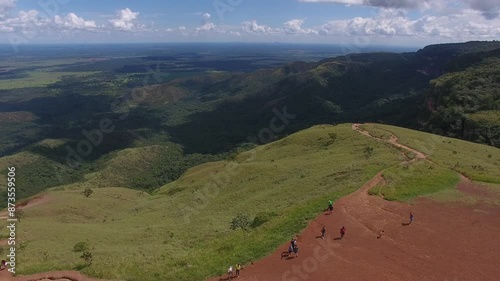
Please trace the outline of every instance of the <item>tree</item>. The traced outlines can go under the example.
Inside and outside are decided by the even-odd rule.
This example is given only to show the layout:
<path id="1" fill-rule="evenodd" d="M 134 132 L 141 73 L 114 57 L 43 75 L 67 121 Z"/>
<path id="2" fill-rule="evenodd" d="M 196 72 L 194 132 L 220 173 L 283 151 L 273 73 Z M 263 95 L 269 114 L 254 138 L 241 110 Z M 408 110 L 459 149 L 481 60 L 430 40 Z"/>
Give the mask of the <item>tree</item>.
<path id="1" fill-rule="evenodd" d="M 93 193 L 93 190 L 91 188 L 87 187 L 83 192 L 83 193 L 87 198 L 91 196 L 90 195 L 94 194 Z"/>

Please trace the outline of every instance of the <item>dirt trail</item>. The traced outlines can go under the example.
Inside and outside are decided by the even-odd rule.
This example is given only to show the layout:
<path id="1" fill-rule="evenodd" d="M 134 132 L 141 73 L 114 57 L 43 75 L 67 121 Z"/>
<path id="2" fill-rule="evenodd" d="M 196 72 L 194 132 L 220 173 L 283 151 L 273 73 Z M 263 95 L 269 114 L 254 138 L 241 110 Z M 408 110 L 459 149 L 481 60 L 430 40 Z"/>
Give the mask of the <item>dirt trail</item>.
<path id="1" fill-rule="evenodd" d="M 42 195 L 35 197 L 22 203 L 16 204 L 16 209 L 22 209 L 22 210 L 31 208 L 49 202 L 51 199 L 51 197 L 47 195 Z M 8 214 L 7 210 L 3 210 L 5 211 L 0 212 L 0 219 L 7 219 L 7 214 Z"/>
<path id="2" fill-rule="evenodd" d="M 288 243 L 281 246 L 274 253 L 250 266 L 245 267 L 237 281 L 296 281 L 303 280 L 326 281 L 336 280 L 351 281 L 368 280 L 449 281 L 500 280 L 500 268 L 497 263 L 500 259 L 500 240 L 497 236 L 500 231 L 500 207 L 486 204 L 479 204 L 468 206 L 456 204 L 442 204 L 421 198 L 413 205 L 385 201 L 378 197 L 368 195 L 367 191 L 375 185 L 385 183 L 381 171 L 365 184 L 357 191 L 337 201 L 332 215 L 320 214 L 298 237 L 299 257 L 280 257 L 288 249 Z M 11 277 L 5 270 L 0 272 L 0 281 L 100 281 L 88 278 L 77 272 L 72 271 L 43 273 L 30 276 Z M 400 144 L 394 135 L 389 140 L 377 139 L 388 142 L 398 147 L 414 153 L 417 159 L 427 159 L 425 154 Z M 477 191 L 483 189 L 463 177 L 459 185 L 459 190 Z M 356 124 L 352 128 L 363 135 L 375 138 Z M 323 240 L 317 237 L 323 225 L 327 227 L 326 238 Z M 347 234 L 343 239 L 339 239 L 339 228 L 346 226 Z M 411 225 L 407 225 L 410 210 L 415 214 L 415 220 Z M 225 276 L 209 280 L 228 280 Z M 226 268 L 230 265 L 220 265 Z"/>
<path id="3" fill-rule="evenodd" d="M 269 256 L 245 268 L 237 280 L 244 281 L 287 281 L 312 280 L 316 281 L 347 280 L 408 280 L 423 281 L 500 280 L 500 267 L 496 264 L 500 259 L 500 240 L 496 237 L 500 230 L 500 208 L 494 205 L 482 204 L 467 206 L 456 204 L 443 204 L 425 199 L 419 199 L 412 205 L 386 201 L 376 196 L 369 196 L 367 191 L 374 186 L 385 183 L 381 171 L 365 184 L 357 191 L 337 201 L 332 215 L 323 214 L 316 218 L 298 237 L 299 257 L 281 258 L 282 252 L 287 252 L 288 242 Z M 390 140 L 382 140 L 414 153 L 417 159 L 426 159 L 425 154 L 398 143 L 394 135 Z M 480 188 L 463 177 L 460 183 L 461 189 L 476 189 Z M 361 134 L 373 137 L 356 123 L 352 128 Z M 339 228 L 346 226 L 347 234 L 343 239 L 339 239 Z M 325 240 L 318 238 L 324 224 L 327 229 Z M 415 221 L 408 225 L 410 211 L 415 214 Z M 229 280 L 224 276 L 210 279 L 210 281 Z M 230 265 L 220 265 L 226 268 Z"/>

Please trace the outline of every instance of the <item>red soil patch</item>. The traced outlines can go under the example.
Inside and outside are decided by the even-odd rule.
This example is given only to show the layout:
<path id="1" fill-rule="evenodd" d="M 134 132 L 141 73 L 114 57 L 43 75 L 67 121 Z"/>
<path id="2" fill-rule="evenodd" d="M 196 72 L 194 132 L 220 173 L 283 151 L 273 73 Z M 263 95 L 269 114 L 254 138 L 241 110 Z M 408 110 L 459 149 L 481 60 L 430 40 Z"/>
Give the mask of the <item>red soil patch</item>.
<path id="1" fill-rule="evenodd" d="M 480 203 L 471 207 L 457 204 L 442 204 L 420 198 L 415 205 L 409 205 L 385 201 L 375 196 L 368 196 L 367 191 L 383 179 L 378 173 L 374 178 L 364 185 L 362 189 L 337 201 L 332 215 L 320 215 L 298 238 L 299 258 L 281 259 L 281 253 L 287 251 L 288 243 L 280 247 L 276 252 L 251 266 L 245 267 L 239 280 L 288 280 L 292 281 L 305 280 L 325 281 L 336 280 L 448 280 L 500 280 L 500 268 L 497 263 L 500 259 L 500 240 L 496 238 L 500 230 L 500 207 Z M 346 236 L 341 240 L 337 240 L 341 226 L 347 227 Z M 327 229 L 325 240 L 317 238 L 324 224 Z M 415 220 L 411 225 L 407 225 L 410 210 L 415 214 Z M 227 278 L 214 278 L 213 281 Z"/>
<path id="2" fill-rule="evenodd" d="M 31 208 L 37 206 L 41 204 L 44 204 L 50 201 L 51 199 L 49 196 L 45 195 L 41 195 L 28 200 L 21 203 L 16 204 L 16 209 L 22 209 L 22 210 Z M 7 217 L 7 210 L 0 212 L 0 219 L 6 219 Z"/>
<path id="3" fill-rule="evenodd" d="M 500 239 L 496 238 L 500 230 L 500 207 L 483 203 L 466 206 L 457 203 L 443 204 L 426 199 L 420 199 L 413 205 L 385 201 L 378 197 L 368 195 L 367 190 L 384 181 L 381 171 L 359 190 L 337 201 L 332 215 L 322 214 L 311 223 L 298 237 L 299 257 L 282 258 L 281 253 L 287 251 L 288 243 L 281 246 L 273 254 L 243 269 L 238 280 L 245 281 L 288 281 L 311 280 L 318 281 L 345 280 L 413 280 L 417 281 L 434 280 L 452 281 L 467 280 L 500 280 Z M 77 272 L 50 272 L 30 276 L 12 277 L 5 270 L 0 272 L 0 281 L 99 281 L 84 276 Z M 471 195 L 483 189 L 463 177 L 458 188 Z M 418 158 L 425 158 L 424 154 L 399 144 L 395 137 L 388 141 L 397 146 L 414 152 Z M 347 234 L 342 240 L 338 239 L 341 226 L 346 226 Z M 407 225 L 409 212 L 415 213 L 415 220 L 411 225 Z M 327 229 L 325 240 L 318 238 L 324 225 Z M 371 137 L 367 132 L 354 125 L 353 129 Z M 209 280 L 228 280 L 225 276 Z"/>
<path id="4" fill-rule="evenodd" d="M 500 207 L 483 203 L 467 206 L 456 203 L 452 204 L 443 204 L 427 199 L 418 199 L 414 205 L 386 201 L 376 196 L 369 196 L 367 191 L 384 180 L 380 172 L 359 190 L 337 201 L 332 215 L 322 214 L 311 223 L 298 237 L 299 257 L 281 258 L 282 253 L 287 251 L 288 243 L 281 246 L 273 254 L 245 268 L 237 280 L 246 281 L 254 280 L 263 281 L 286 280 L 290 281 L 309 280 L 320 281 L 343 280 L 419 280 L 446 280 L 450 281 L 467 280 L 500 280 L 500 239 L 496 238 L 500 230 Z M 483 189 L 463 177 L 458 189 L 481 190 Z M 420 158 L 425 158 L 424 154 L 399 144 L 396 138 L 391 138 L 390 143 L 413 152 Z M 339 240 L 339 231 L 342 226 L 347 227 L 346 236 Z M 327 229 L 325 240 L 318 238 L 324 225 Z M 356 125 L 352 128 L 365 135 L 373 137 Z M 413 223 L 408 225 L 410 212 L 414 212 L 415 218 Z M 209 281 L 228 280 L 225 276 L 212 279 Z"/>

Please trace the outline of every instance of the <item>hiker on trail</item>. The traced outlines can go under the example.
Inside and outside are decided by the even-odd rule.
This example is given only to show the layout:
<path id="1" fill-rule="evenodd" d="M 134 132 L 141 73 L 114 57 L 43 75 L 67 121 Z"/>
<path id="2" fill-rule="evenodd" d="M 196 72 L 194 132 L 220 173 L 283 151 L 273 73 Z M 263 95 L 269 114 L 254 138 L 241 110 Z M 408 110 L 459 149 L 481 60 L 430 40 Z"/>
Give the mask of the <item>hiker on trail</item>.
<path id="1" fill-rule="evenodd" d="M 298 257 L 298 253 L 299 249 L 297 244 L 296 243 L 293 249 L 294 254 L 295 252 L 295 257 Z"/>
<path id="2" fill-rule="evenodd" d="M 333 201 L 331 200 L 329 200 L 328 204 L 328 208 L 329 214 L 332 214 L 333 210 Z"/>
<path id="3" fill-rule="evenodd" d="M 323 228 L 321 230 L 321 239 L 324 239 L 326 230 L 326 228 L 324 225 Z"/>
<path id="4" fill-rule="evenodd" d="M 297 240 L 296 242 L 296 238 L 292 238 L 290 244 L 292 248 L 292 249 L 296 246 Z"/>
<path id="5" fill-rule="evenodd" d="M 345 226 L 342 226 L 341 230 L 340 228 L 340 232 L 341 238 L 340 236 L 341 240 L 345 235 L 346 230 Z"/>
<path id="6" fill-rule="evenodd" d="M 281 253 L 281 259 L 283 259 L 283 257 L 288 257 L 292 254 L 293 250 L 293 247 L 291 243 L 288 248 L 288 249 L 287 253 L 286 251 Z"/>
<path id="7" fill-rule="evenodd" d="M 236 266 L 236 277 L 239 277 L 241 268 L 241 264 L 238 263 Z"/>
<path id="8" fill-rule="evenodd" d="M 410 220 L 409 224 L 411 224 L 412 223 L 414 218 L 414 215 L 411 211 L 410 213 Z"/>
<path id="9" fill-rule="evenodd" d="M 230 266 L 227 272 L 228 272 L 228 279 L 231 279 L 233 276 L 233 266 Z"/>

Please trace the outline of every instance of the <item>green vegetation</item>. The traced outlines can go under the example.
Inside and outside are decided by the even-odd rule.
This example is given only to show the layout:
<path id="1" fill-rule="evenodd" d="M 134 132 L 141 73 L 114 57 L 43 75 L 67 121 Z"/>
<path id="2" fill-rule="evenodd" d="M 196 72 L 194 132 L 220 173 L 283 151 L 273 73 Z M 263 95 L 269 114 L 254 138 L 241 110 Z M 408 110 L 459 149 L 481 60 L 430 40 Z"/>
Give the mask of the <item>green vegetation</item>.
<path id="1" fill-rule="evenodd" d="M 23 266 L 20 273 L 25 274 L 49 270 L 82 268 L 82 272 L 96 277 L 146 281 L 153 280 L 200 280 L 222 273 L 222 264 L 238 261 L 245 263 L 262 257 L 306 226 L 309 220 L 315 217 L 329 199 L 335 199 L 350 193 L 372 177 L 380 170 L 397 164 L 400 160 L 399 151 L 351 130 L 350 124 L 334 126 L 318 126 L 277 141 L 237 155 L 233 162 L 222 161 L 203 164 L 190 169 L 181 178 L 164 186 L 153 195 L 122 188 L 96 188 L 91 196 L 83 201 L 81 193 L 86 187 L 85 182 L 75 185 L 64 186 L 48 193 L 51 202 L 27 210 L 18 239 L 29 242 L 24 252 Z M 81 257 L 73 252 L 75 244 L 82 241 L 92 241 L 92 265 L 81 268 Z M 248 217 L 248 227 L 246 231 L 230 229 L 231 222 L 242 210 Z M 325 149 L 320 139 L 330 139 L 331 133 L 337 136 L 336 142 Z M 362 149 L 368 145 L 374 147 L 373 156 L 366 160 Z M 46 251 L 50 252 L 50 259 L 45 260 L 41 258 Z"/>
<path id="2" fill-rule="evenodd" d="M 386 183 L 369 191 L 390 200 L 410 201 L 417 196 L 464 199 L 453 190 L 458 180 L 457 172 L 477 181 L 500 184 L 500 153 L 497 148 L 500 140 L 498 42 L 472 42 L 427 47 L 416 53 L 384 53 L 354 54 L 313 62 L 293 62 L 274 68 L 268 68 L 223 54 L 221 60 L 210 60 L 182 49 L 182 56 L 160 55 L 139 57 L 135 51 L 123 50 L 121 58 L 109 50 L 97 58 L 93 52 L 80 60 L 70 58 L 27 59 L 31 62 L 0 62 L 0 171 L 15 165 L 17 173 L 17 199 L 29 198 L 45 190 L 51 202 L 27 209 L 18 233 L 24 260 L 18 271 L 23 274 L 62 269 L 75 269 L 96 277 L 134 281 L 173 280 L 200 280 L 222 273 L 223 266 L 237 261 L 245 263 L 263 257 L 305 227 L 329 199 L 341 197 L 353 191 L 382 170 Z M 400 164 L 415 158 L 413 153 L 352 131 L 349 124 L 310 126 L 318 124 L 338 124 L 346 122 L 378 122 L 428 130 L 435 133 L 482 143 L 488 146 L 387 125 L 369 124 L 361 126 L 377 138 L 388 140 L 395 134 L 403 144 L 425 153 L 429 159 Z M 77 169 L 66 164 L 68 148 L 75 149 L 88 138 L 84 133 L 98 128 L 101 120 L 111 120 L 114 131 L 103 135 L 102 143 L 93 147 Z M 275 54 L 276 60 L 264 59 L 264 66 L 283 65 L 287 54 Z M 0 208 L 6 201 L 5 172 L 0 177 Z M 0 237 L 7 237 L 4 226 L 0 231 Z"/>
<path id="3" fill-rule="evenodd" d="M 87 187 L 83 192 L 84 196 L 88 198 L 89 197 L 92 195 L 93 191 L 91 188 Z"/>
<path id="4" fill-rule="evenodd" d="M 89 249 L 89 247 L 87 243 L 88 242 L 78 242 L 78 244 L 77 242 L 73 248 L 73 251 L 76 252 L 83 252 Z"/>
<path id="5" fill-rule="evenodd" d="M 477 161 L 497 161 L 498 149 L 443 137 L 435 136 L 439 141 L 433 155 L 428 151 L 433 150 L 420 141 L 432 135 L 391 126 L 372 124 L 378 131 L 391 132 L 408 145 L 424 150 L 434 163 L 422 160 L 407 164 L 400 163 L 406 159 L 396 147 L 352 131 L 350 124 L 333 126 L 329 125 L 316 126 L 279 140 L 236 155 L 232 161 L 210 162 L 191 168 L 177 180 L 169 183 L 152 194 L 121 188 L 104 187 L 95 189 L 91 197 L 82 200 L 81 191 L 93 185 L 92 176 L 79 183 L 58 187 L 47 194 L 52 202 L 27 209 L 19 236 L 20 241 L 26 241 L 23 264 L 20 273 L 26 274 L 51 270 L 77 269 L 92 276 L 101 278 L 149 281 L 156 280 L 201 280 L 223 273 L 225 264 L 254 261 L 268 254 L 306 226 L 323 208 L 325 202 L 344 196 L 360 187 L 378 172 L 384 170 L 386 185 L 373 188 L 370 193 L 383 195 L 388 200 L 408 201 L 418 196 L 436 196 L 452 191 L 458 180 L 456 169 L 447 165 L 447 161 L 460 158 L 458 152 L 438 162 L 439 150 L 444 149 L 445 156 L 454 142 L 460 142 L 459 147 L 466 152 L 482 149 L 483 153 L 476 153 Z M 499 179 L 498 170 L 488 169 L 482 172 L 483 176 Z M 83 255 L 78 253 L 91 253 L 91 259 L 82 264 Z M 371 146 L 372 156 L 366 159 L 364 149 Z M 325 149 L 325 140 L 331 140 L 334 135 L 336 141 Z M 92 241 L 92 248 L 85 243 L 81 241 Z"/>
<path id="6" fill-rule="evenodd" d="M 459 181 L 459 177 L 457 173 L 445 167 L 436 165 L 424 160 L 420 160 L 411 164 L 405 163 L 389 169 L 383 172 L 385 183 L 383 186 L 378 186 L 371 189 L 369 193 L 372 195 L 381 195 L 387 200 L 408 201 L 417 197 L 445 190 L 453 189 Z"/>
<path id="7" fill-rule="evenodd" d="M 0 79 L 0 90 L 11 90 L 15 89 L 24 88 L 43 87 L 60 81 L 64 77 L 70 77 L 72 76 L 77 77 L 81 77 L 93 75 L 98 72 L 60 72 L 38 71 L 32 71 L 25 74 L 26 76 L 22 78 L 10 79 Z"/>
<path id="8" fill-rule="evenodd" d="M 500 150 L 494 147 L 478 144 L 456 139 L 448 138 L 398 127 L 383 125 L 374 125 L 380 130 L 385 130 L 397 136 L 401 143 L 425 153 L 431 161 L 442 166 L 452 169 L 468 177 L 473 180 L 491 183 L 500 183 L 500 154 Z"/>
<path id="9" fill-rule="evenodd" d="M 378 126 L 380 125 L 376 124 L 364 124 L 359 127 L 369 132 L 373 137 L 378 138 L 384 140 L 388 140 L 391 138 L 391 134 L 385 130 L 379 129 Z"/>
<path id="10" fill-rule="evenodd" d="M 17 175 L 16 180 L 16 197 L 18 200 L 36 195 L 50 187 L 66 184 L 83 179 L 82 173 L 62 164 L 38 155 L 28 152 L 24 152 L 10 156 L 0 158 L 0 171 L 7 171 L 7 167 L 15 167 Z M 0 173 L 0 208 L 6 206 L 7 202 L 7 173 Z"/>
<path id="11" fill-rule="evenodd" d="M 427 121 L 426 126 L 431 132 L 443 134 L 447 136 L 455 137 L 499 147 L 500 147 L 500 123 L 498 113 L 500 109 L 500 70 L 500 58 L 495 57 L 486 59 L 464 70 L 446 74 L 432 81 L 428 96 L 429 101 L 432 106 L 431 118 Z"/>

